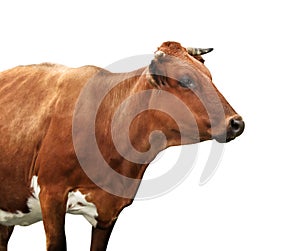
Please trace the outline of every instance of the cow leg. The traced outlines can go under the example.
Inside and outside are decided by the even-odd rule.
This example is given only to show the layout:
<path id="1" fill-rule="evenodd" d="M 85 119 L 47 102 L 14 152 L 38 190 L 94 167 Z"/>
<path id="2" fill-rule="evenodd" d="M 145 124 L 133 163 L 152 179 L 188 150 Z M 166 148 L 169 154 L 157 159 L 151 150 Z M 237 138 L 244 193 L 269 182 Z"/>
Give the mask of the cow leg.
<path id="1" fill-rule="evenodd" d="M 111 233 L 115 224 L 115 221 L 110 227 L 105 229 L 95 228 L 93 227 L 92 232 L 92 236 L 91 249 L 89 250 L 94 251 L 106 251 L 106 250 Z"/>
<path id="2" fill-rule="evenodd" d="M 7 245 L 13 231 L 14 227 L 15 226 L 6 226 L 0 225 L 0 251 L 7 251 Z"/>
<path id="3" fill-rule="evenodd" d="M 47 251 L 67 251 L 66 245 L 65 228 L 64 229 L 65 221 L 66 203 L 66 199 L 61 195 L 64 193 L 57 191 L 49 191 L 42 189 L 39 196 L 41 205 L 43 220 L 44 227 L 46 236 L 47 246 Z"/>

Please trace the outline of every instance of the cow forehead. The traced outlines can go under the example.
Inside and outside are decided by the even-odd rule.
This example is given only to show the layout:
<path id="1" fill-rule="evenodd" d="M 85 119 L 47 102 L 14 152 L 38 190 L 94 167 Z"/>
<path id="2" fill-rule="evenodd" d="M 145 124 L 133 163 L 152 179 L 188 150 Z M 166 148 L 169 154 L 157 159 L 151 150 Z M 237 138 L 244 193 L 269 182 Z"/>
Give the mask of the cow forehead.
<path id="1" fill-rule="evenodd" d="M 194 70 L 204 75 L 209 79 L 213 79 L 210 72 L 206 66 L 201 62 L 202 57 L 199 54 L 196 58 L 192 56 L 187 52 L 186 48 L 182 47 L 180 43 L 176 42 L 165 42 L 157 49 L 159 50 L 155 53 L 159 56 L 161 52 L 165 54 L 164 58 L 168 58 L 172 60 L 172 63 L 177 62 L 185 68 L 188 64 L 191 68 L 190 69 Z M 173 63 L 172 66 L 174 66 Z"/>
<path id="2" fill-rule="evenodd" d="M 181 54 L 181 53 L 185 53 L 187 52 L 185 48 L 181 46 L 181 44 L 177 42 L 167 41 L 169 42 L 165 42 L 157 49 L 164 52 L 170 55 L 177 56 Z"/>
<path id="3" fill-rule="evenodd" d="M 189 61 L 189 55 L 186 49 L 179 44 L 181 43 L 173 42 L 164 42 L 158 49 L 156 52 L 156 54 L 158 53 L 162 53 L 170 57 L 178 58 L 176 59 L 178 60 Z"/>
<path id="4" fill-rule="evenodd" d="M 199 62 L 204 62 L 203 57 L 202 59 L 201 55 L 197 55 L 195 59 L 195 57 L 190 55 L 185 47 L 181 46 L 181 44 L 177 42 L 172 42 L 168 41 L 170 42 L 164 42 L 158 49 L 155 54 L 158 56 L 162 54 L 164 54 L 174 59 L 178 60 L 178 62 L 187 63 L 192 66 L 196 68 L 199 68 L 199 66 L 203 65 L 203 64 Z M 201 66 L 200 69 L 203 68 Z"/>

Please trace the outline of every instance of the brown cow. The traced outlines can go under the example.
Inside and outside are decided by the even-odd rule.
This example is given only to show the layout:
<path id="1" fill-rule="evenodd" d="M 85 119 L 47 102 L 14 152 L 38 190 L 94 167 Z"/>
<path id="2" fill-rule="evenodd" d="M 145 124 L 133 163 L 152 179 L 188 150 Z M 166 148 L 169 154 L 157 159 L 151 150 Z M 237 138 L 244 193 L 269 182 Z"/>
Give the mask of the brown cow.
<path id="1" fill-rule="evenodd" d="M 201 56 L 212 49 L 202 49 L 184 48 L 177 42 L 165 42 L 158 49 L 150 65 L 129 73 L 111 73 L 95 66 L 86 66 L 74 69 L 59 65 L 47 64 L 20 66 L 0 73 L 0 246 L 0 250 L 7 250 L 8 241 L 15 225 L 27 225 L 43 220 L 46 236 L 48 251 L 66 250 L 66 244 L 64 226 L 66 213 L 81 214 L 92 224 L 92 237 L 91 250 L 105 250 L 116 219 L 123 208 L 131 204 L 135 195 L 146 167 L 160 151 L 170 146 L 195 143 L 215 138 L 218 142 L 228 142 L 241 134 L 244 129 L 244 122 L 213 85 L 210 72 L 205 66 Z"/>

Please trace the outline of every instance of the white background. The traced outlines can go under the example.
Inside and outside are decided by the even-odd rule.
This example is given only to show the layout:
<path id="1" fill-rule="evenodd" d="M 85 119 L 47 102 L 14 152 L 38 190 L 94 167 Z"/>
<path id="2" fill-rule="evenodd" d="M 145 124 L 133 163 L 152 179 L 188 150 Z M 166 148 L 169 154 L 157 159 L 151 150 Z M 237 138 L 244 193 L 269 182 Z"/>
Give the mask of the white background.
<path id="1" fill-rule="evenodd" d="M 246 123 L 246 130 L 240 138 L 226 145 L 223 158 L 214 177 L 205 186 L 199 186 L 199 179 L 205 163 L 206 153 L 210 148 L 210 143 L 203 143 L 195 167 L 184 183 L 166 195 L 152 200 L 138 201 L 123 211 L 116 225 L 107 250 L 203 250 L 207 251 L 228 250 L 234 251 L 259 250 L 300 250 L 300 215 L 299 114 L 299 62 L 300 56 L 299 19 L 299 2 L 290 0 L 280 1 L 255 0 L 251 1 L 168 1 L 53 1 L 28 1 L 0 1 L 0 71 L 21 64 L 38 63 L 47 61 L 72 66 L 90 64 L 105 66 L 125 57 L 154 52 L 163 41 L 174 40 L 185 46 L 215 47 L 215 51 L 205 57 L 217 86 L 231 104 L 243 117 Z M 29 227 L 16 227 L 9 245 L 10 250 L 45 250 L 45 240 L 42 223 L 38 223 Z M 68 250 L 89 250 L 91 227 L 79 216 L 68 216 L 66 227 Z M 145 178 L 157 175 L 158 169 L 168 166 L 171 158 L 176 158 L 177 150 L 171 149 L 149 168 Z"/>

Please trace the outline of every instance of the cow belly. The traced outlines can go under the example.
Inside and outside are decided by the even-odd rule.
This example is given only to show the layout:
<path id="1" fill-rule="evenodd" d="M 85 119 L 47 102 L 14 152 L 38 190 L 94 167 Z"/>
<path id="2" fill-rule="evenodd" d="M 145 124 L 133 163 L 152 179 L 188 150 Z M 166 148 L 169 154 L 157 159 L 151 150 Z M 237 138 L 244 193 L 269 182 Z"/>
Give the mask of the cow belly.
<path id="1" fill-rule="evenodd" d="M 33 190 L 32 197 L 28 198 L 27 205 L 30 211 L 29 213 L 24 213 L 20 211 L 12 212 L 7 212 L 0 209 L 0 224 L 9 226 L 12 225 L 19 225 L 26 226 L 42 220 L 41 207 L 40 208 L 39 193 L 40 189 L 37 182 L 37 176 L 33 176 L 33 177 L 31 181 L 31 187 Z"/>
<path id="2" fill-rule="evenodd" d="M 34 198 L 29 198 L 28 201 L 28 206 L 30 210 L 30 213 L 23 213 L 20 211 L 18 211 L 14 213 L 4 211 L 0 209 L 0 223 L 3 225 L 11 226 L 12 225 L 18 225 L 25 226 L 30 225 L 41 220 L 42 220 L 42 216 L 40 206 L 40 204 L 38 200 Z"/>
<path id="3" fill-rule="evenodd" d="M 24 213 L 20 211 L 13 212 L 15 213 L 4 211 L 0 209 L 0 224 L 8 226 L 16 225 L 27 226 L 42 220 L 42 216 L 40 203 L 39 196 L 40 188 L 38 184 L 38 176 L 33 176 L 31 183 L 31 187 L 33 191 L 31 197 L 27 201 L 27 205 L 29 209 L 30 213 Z M 83 194 L 78 190 L 69 192 L 68 197 L 66 208 L 66 213 L 74 214 L 83 215 L 94 227 L 98 224 L 96 218 L 98 215 L 96 207 L 93 203 L 89 202 L 85 199 L 86 195 Z"/>

